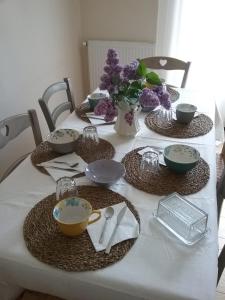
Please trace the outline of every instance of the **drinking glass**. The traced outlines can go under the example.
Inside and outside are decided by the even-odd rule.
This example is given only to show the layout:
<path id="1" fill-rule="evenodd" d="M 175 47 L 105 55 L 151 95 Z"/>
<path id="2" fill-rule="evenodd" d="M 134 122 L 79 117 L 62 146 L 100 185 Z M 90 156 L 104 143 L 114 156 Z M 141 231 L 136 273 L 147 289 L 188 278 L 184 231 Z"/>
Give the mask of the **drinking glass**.
<path id="1" fill-rule="evenodd" d="M 165 109 L 162 105 L 157 113 L 157 126 L 159 126 L 161 128 L 168 128 L 172 127 L 173 113 L 173 112 L 172 108 L 168 109 Z"/>
<path id="2" fill-rule="evenodd" d="M 88 126 L 83 129 L 83 131 L 82 142 L 88 145 L 91 144 L 97 144 L 99 143 L 99 139 L 97 131 L 97 128 L 94 126 Z"/>
<path id="3" fill-rule="evenodd" d="M 141 159 L 140 168 L 140 177 L 142 178 L 146 177 L 146 175 L 150 174 L 150 173 L 155 171 L 158 170 L 159 166 L 159 153 L 153 149 L 151 149 L 143 154 Z"/>
<path id="4" fill-rule="evenodd" d="M 57 181 L 56 190 L 56 201 L 59 201 L 66 198 L 74 196 L 77 196 L 78 193 L 77 190 L 75 179 L 68 177 L 62 177 Z"/>

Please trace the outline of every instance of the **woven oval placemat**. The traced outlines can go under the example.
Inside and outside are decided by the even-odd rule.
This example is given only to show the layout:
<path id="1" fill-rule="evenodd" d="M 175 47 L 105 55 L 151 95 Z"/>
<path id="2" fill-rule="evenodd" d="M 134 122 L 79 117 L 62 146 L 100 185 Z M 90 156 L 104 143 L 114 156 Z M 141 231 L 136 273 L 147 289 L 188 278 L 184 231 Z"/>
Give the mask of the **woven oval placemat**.
<path id="1" fill-rule="evenodd" d="M 188 138 L 195 137 L 207 134 L 212 128 L 213 127 L 213 123 L 211 119 L 206 115 L 205 114 L 201 114 L 197 116 L 187 125 L 179 123 L 175 120 L 173 119 L 167 127 L 167 123 L 163 129 L 159 123 L 158 125 L 157 116 L 158 111 L 155 111 L 150 113 L 145 117 L 145 123 L 148 128 L 162 135 L 170 137 L 181 138 Z"/>
<path id="2" fill-rule="evenodd" d="M 167 195 L 176 192 L 182 195 L 186 195 L 198 192 L 205 186 L 209 179 L 210 174 L 210 170 L 208 164 L 201 158 L 198 164 L 191 170 L 183 174 L 179 174 L 172 171 L 168 168 L 164 166 L 160 166 L 157 172 L 153 171 L 145 174 L 140 177 L 140 169 L 141 155 L 137 153 L 137 152 L 145 147 L 140 147 L 126 154 L 122 161 L 126 169 L 125 180 L 133 186 L 138 189 L 152 194 L 161 195 Z"/>
<path id="3" fill-rule="evenodd" d="M 101 159 L 110 159 L 114 158 L 115 150 L 112 144 L 107 141 L 103 139 L 99 139 L 99 143 L 96 145 L 91 143 L 90 147 L 88 147 L 83 143 L 82 142 L 82 134 L 78 139 L 76 144 L 74 148 L 74 152 L 80 156 L 85 162 L 89 163 L 96 160 Z M 43 142 L 32 152 L 31 157 L 31 161 L 34 167 L 38 169 L 41 173 L 48 174 L 45 168 L 36 165 L 41 163 L 55 158 L 58 157 L 63 154 L 58 153 L 54 152 L 47 142 Z"/>
<path id="4" fill-rule="evenodd" d="M 39 260 L 45 263 L 67 271 L 86 271 L 95 270 L 106 267 L 122 259 L 130 249 L 134 243 L 136 239 L 127 240 L 113 246 L 109 255 L 103 251 L 96 252 L 93 246 L 87 231 L 83 232 L 80 236 L 74 237 L 68 237 L 62 234 L 59 230 L 57 224 L 54 220 L 52 214 L 53 208 L 56 204 L 55 193 L 42 200 L 31 209 L 25 220 L 23 228 L 24 239 L 27 247 L 31 254 Z M 139 215 L 131 203 L 124 197 L 117 193 L 102 187 L 84 186 L 78 186 L 78 192 L 79 196 L 88 200 L 94 209 L 98 209 L 125 201 L 127 205 L 134 215 L 140 224 Z"/>
<path id="5" fill-rule="evenodd" d="M 88 123 L 92 123 L 91 122 L 87 116 L 85 115 L 87 112 L 91 112 L 91 110 L 88 102 L 86 103 L 87 102 L 83 103 L 79 106 L 80 107 L 75 108 L 75 112 L 78 117 L 82 120 Z"/>

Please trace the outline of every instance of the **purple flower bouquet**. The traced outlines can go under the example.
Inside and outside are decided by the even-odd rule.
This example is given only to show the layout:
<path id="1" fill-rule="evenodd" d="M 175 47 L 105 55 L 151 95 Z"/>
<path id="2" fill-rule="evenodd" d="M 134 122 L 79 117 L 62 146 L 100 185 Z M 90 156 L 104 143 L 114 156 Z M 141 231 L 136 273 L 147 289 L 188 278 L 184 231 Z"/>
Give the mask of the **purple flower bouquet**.
<path id="1" fill-rule="evenodd" d="M 169 109 L 171 105 L 170 96 L 165 90 L 159 77 L 156 73 L 148 70 L 141 60 L 134 61 L 129 64 L 122 67 L 119 63 L 118 53 L 113 49 L 109 49 L 107 55 L 106 64 L 104 68 L 104 73 L 101 77 L 101 82 L 99 86 L 100 90 L 107 90 L 109 94 L 109 98 L 101 100 L 96 107 L 94 111 L 96 115 L 105 115 L 105 121 L 112 121 L 117 114 L 119 109 L 127 112 L 123 116 L 130 127 L 132 124 L 137 107 L 147 108 L 150 110 L 155 108 L 160 105 L 167 109 Z"/>

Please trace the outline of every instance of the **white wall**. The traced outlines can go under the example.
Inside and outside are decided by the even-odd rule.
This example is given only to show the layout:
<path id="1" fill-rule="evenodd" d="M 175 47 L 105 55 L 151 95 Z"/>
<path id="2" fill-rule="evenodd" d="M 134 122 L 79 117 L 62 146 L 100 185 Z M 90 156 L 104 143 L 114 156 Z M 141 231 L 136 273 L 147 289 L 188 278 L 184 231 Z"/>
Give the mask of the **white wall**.
<path id="1" fill-rule="evenodd" d="M 89 40 L 103 40 L 128 41 L 147 42 L 154 43 L 156 39 L 157 16 L 158 10 L 158 0 L 81 0 L 81 7 L 82 37 L 84 41 Z M 83 79 L 85 91 L 87 94 L 89 91 L 89 84 L 88 77 L 84 74 L 88 74 L 87 55 L 87 49 L 83 48 Z"/>
<path id="2" fill-rule="evenodd" d="M 0 0 L 0 120 L 14 114 L 25 112 L 28 108 L 36 108 L 44 136 L 47 131 L 47 127 L 38 103 L 38 99 L 42 94 L 46 87 L 52 83 L 63 79 L 63 77 L 71 77 L 73 86 L 75 90 L 75 98 L 78 103 L 83 97 L 80 55 L 80 46 L 81 42 L 80 29 L 80 0 Z M 26 133 L 21 141 L 20 146 L 15 149 L 13 144 L 10 145 L 10 151 L 6 153 L 5 149 L 0 149 L 0 176 L 2 171 L 7 165 L 9 160 L 19 155 L 23 147 L 31 151 L 34 146 L 29 138 L 29 133 Z"/>

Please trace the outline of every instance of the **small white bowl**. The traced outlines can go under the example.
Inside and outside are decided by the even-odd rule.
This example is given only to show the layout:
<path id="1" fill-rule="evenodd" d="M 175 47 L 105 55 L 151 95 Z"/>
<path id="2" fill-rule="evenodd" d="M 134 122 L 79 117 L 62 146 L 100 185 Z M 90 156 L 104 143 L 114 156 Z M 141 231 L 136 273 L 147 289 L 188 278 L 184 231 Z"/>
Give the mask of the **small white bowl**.
<path id="1" fill-rule="evenodd" d="M 92 181 L 100 185 L 110 185 L 114 183 L 122 177 L 125 173 L 125 169 L 123 165 L 123 164 L 113 160 L 101 159 L 102 160 L 97 160 L 89 164 L 88 165 L 85 170 L 86 177 Z"/>
<path id="2" fill-rule="evenodd" d="M 60 129 L 52 132 L 47 136 L 47 141 L 48 143 L 54 151 L 60 153 L 64 154 L 69 153 L 74 151 L 74 147 L 79 136 L 79 132 L 73 129 Z"/>

